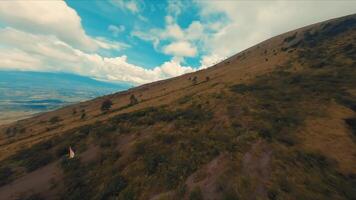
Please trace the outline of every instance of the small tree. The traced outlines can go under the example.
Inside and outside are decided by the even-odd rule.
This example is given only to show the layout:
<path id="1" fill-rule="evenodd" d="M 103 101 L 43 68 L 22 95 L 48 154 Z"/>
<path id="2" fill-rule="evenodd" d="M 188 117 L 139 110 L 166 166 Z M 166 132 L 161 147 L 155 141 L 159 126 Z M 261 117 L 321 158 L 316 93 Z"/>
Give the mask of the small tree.
<path id="1" fill-rule="evenodd" d="M 54 116 L 50 118 L 49 122 L 52 124 L 54 124 L 60 121 L 60 118 L 58 116 Z"/>
<path id="2" fill-rule="evenodd" d="M 194 76 L 192 80 L 194 85 L 197 84 L 197 76 Z"/>
<path id="3" fill-rule="evenodd" d="M 110 109 L 113 104 L 111 100 L 107 99 L 106 100 L 102 102 L 101 109 L 101 111 L 105 112 L 109 110 L 110 110 Z"/>
<path id="4" fill-rule="evenodd" d="M 137 99 L 134 95 L 133 93 L 130 97 L 130 105 L 133 105 L 138 104 L 138 100 Z"/>
<path id="5" fill-rule="evenodd" d="M 84 119 L 86 117 L 86 113 L 84 111 L 81 115 L 81 119 Z"/>

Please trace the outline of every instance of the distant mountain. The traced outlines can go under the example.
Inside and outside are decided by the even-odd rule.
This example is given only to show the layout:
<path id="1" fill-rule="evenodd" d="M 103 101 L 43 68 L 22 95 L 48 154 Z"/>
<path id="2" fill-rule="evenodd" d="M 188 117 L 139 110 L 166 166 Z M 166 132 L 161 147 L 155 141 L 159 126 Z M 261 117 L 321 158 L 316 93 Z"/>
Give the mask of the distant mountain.
<path id="1" fill-rule="evenodd" d="M 31 114 L 50 110 L 58 108 L 68 104 L 74 103 L 119 91 L 128 89 L 132 85 L 125 83 L 117 83 L 119 84 L 105 82 L 82 76 L 64 73 L 29 72 L 15 71 L 0 71 L 0 122 L 6 118 L 6 120 L 19 119 Z"/>

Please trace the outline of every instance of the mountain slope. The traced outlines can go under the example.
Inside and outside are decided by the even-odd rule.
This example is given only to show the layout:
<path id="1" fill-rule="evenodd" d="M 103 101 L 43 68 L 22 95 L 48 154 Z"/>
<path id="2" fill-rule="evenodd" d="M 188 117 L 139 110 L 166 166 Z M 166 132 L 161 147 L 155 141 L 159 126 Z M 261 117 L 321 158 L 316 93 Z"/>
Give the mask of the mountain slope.
<path id="1" fill-rule="evenodd" d="M 0 153 L 0 196 L 6 199 L 14 199 L 18 196 L 54 199 L 286 199 L 356 199 L 356 146 L 355 142 L 356 78 L 355 56 L 356 14 L 302 28 L 277 36 L 248 49 L 210 68 L 164 81 L 160 81 L 74 105 L 1 127 Z M 101 111 L 101 105 L 107 98 L 114 103 L 109 111 Z M 76 158 L 69 160 L 66 156 L 69 145 L 76 151 Z"/>

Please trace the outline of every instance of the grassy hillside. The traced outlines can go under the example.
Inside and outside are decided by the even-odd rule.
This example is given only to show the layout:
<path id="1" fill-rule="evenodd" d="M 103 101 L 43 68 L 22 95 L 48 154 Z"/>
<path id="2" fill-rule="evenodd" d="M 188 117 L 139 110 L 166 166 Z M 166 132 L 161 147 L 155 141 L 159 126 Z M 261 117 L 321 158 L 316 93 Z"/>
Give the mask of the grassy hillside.
<path id="1" fill-rule="evenodd" d="M 356 49 L 356 14 L 309 26 L 277 36 L 248 49 L 208 69 L 167 80 L 144 85 L 127 91 L 95 99 L 1 127 L 0 146 L 0 196 L 6 199 L 161 199 L 232 199 L 356 199 Z M 113 103 L 112 108 L 102 111 L 102 103 L 108 99 Z M 67 151 L 70 145 L 76 153 L 75 159 L 68 159 Z"/>

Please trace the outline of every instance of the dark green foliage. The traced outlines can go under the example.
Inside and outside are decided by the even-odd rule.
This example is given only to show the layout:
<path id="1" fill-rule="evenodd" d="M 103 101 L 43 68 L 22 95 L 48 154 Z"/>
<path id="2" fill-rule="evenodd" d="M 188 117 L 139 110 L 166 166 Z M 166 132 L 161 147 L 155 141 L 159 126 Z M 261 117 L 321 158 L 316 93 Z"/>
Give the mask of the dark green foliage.
<path id="1" fill-rule="evenodd" d="M 347 18 L 340 21 L 334 22 L 330 22 L 323 27 L 323 32 L 322 32 L 325 37 L 335 37 L 335 36 L 344 32 L 347 30 L 348 30 L 352 29 L 356 27 L 356 19 L 353 17 L 349 18 Z"/>
<path id="2" fill-rule="evenodd" d="M 194 76 L 192 79 L 193 84 L 196 85 L 198 80 L 197 76 Z"/>
<path id="3" fill-rule="evenodd" d="M 4 185 L 10 182 L 12 179 L 13 172 L 11 168 L 9 167 L 1 167 L 0 170 L 0 186 Z"/>
<path id="4" fill-rule="evenodd" d="M 111 108 L 113 104 L 111 100 L 109 99 L 107 99 L 103 101 L 101 105 L 101 111 L 105 112 L 109 110 L 111 109 L 109 108 Z"/>
<path id="5" fill-rule="evenodd" d="M 123 177 L 119 175 L 117 175 L 105 186 L 105 190 L 104 191 L 101 195 L 102 195 L 101 199 L 108 199 L 111 197 L 113 197 L 118 196 L 121 191 L 127 187 L 127 180 Z"/>
<path id="6" fill-rule="evenodd" d="M 355 177 L 343 175 L 336 171 L 335 165 L 335 161 L 331 160 L 320 154 L 313 152 L 307 152 L 299 150 L 288 154 L 288 158 L 285 158 L 283 164 L 283 168 L 290 170 L 294 170 L 294 173 L 300 173 L 292 179 L 285 179 L 292 176 L 285 174 L 287 172 L 281 172 L 278 183 L 280 190 L 278 191 L 285 193 L 298 199 L 334 199 L 337 197 L 341 197 L 341 199 L 354 199 L 356 196 L 356 181 Z M 278 193 L 275 188 L 270 190 L 274 192 L 269 193 L 270 199 L 276 199 Z"/>
<path id="7" fill-rule="evenodd" d="M 18 199 L 16 200 L 45 200 L 45 198 L 44 198 L 39 194 L 32 194 L 29 196 L 25 197 L 21 197 Z"/>
<path id="8" fill-rule="evenodd" d="M 192 96 L 188 95 L 187 95 L 179 99 L 178 100 L 179 105 L 180 104 L 184 104 L 188 102 L 192 99 Z"/>
<path id="9" fill-rule="evenodd" d="M 10 158 L 13 160 L 19 161 L 24 168 L 25 166 L 28 171 L 32 171 L 46 165 L 52 161 L 54 157 L 52 155 L 48 150 L 52 148 L 53 146 L 52 142 L 51 141 L 47 141 L 42 143 L 37 144 L 32 147 L 28 149 L 23 150 L 19 152 Z"/>
<path id="10" fill-rule="evenodd" d="M 189 200 L 203 200 L 203 196 L 201 191 L 199 187 L 195 187 L 191 192 L 189 196 Z"/>
<path id="11" fill-rule="evenodd" d="M 138 100 L 135 96 L 133 93 L 130 97 L 130 104 L 128 104 L 132 106 L 133 105 L 138 104 Z"/>
<path id="12" fill-rule="evenodd" d="M 259 91 L 260 90 L 262 91 L 268 89 L 272 89 L 266 86 L 260 85 L 251 85 L 241 84 L 237 84 L 239 85 L 234 85 L 229 88 L 234 92 L 241 93 L 243 94 L 247 92 Z"/>
<path id="13" fill-rule="evenodd" d="M 64 179 L 65 191 L 63 194 L 63 199 L 74 200 L 86 199 L 90 199 L 92 193 L 88 184 L 88 180 L 86 180 L 85 176 L 87 175 L 88 171 L 86 167 L 81 164 L 79 159 L 75 158 L 71 159 L 63 158 L 60 164 L 65 176 Z"/>
<path id="14" fill-rule="evenodd" d="M 51 154 L 45 153 L 41 153 L 43 154 L 39 154 L 36 156 L 32 155 L 31 157 L 24 162 L 24 164 L 28 171 L 32 171 L 37 169 L 48 164 L 49 163 L 53 160 L 53 156 Z"/>
<path id="15" fill-rule="evenodd" d="M 297 34 L 297 32 L 295 33 L 294 34 L 290 36 L 285 38 L 284 41 L 285 42 L 289 42 L 295 39 Z"/>
<path id="16" fill-rule="evenodd" d="M 54 116 L 50 118 L 49 122 L 52 124 L 54 124 L 60 122 L 61 120 L 58 116 Z"/>
<path id="17" fill-rule="evenodd" d="M 345 119 L 345 122 L 351 127 L 353 135 L 356 136 L 356 118 L 347 118 L 349 119 Z"/>
<path id="18" fill-rule="evenodd" d="M 197 105 L 193 105 L 185 109 L 179 109 L 172 111 L 166 109 L 162 107 L 156 108 L 149 108 L 134 112 L 122 114 L 115 116 L 111 121 L 116 124 L 119 123 L 131 123 L 137 125 L 152 125 L 158 122 L 173 122 L 171 121 L 185 122 L 188 124 L 192 124 L 208 120 L 212 118 L 212 114 L 209 110 L 204 110 L 201 106 Z"/>
<path id="19" fill-rule="evenodd" d="M 85 111 L 84 113 L 82 113 L 80 118 L 83 119 L 85 119 L 86 115 Z"/>

